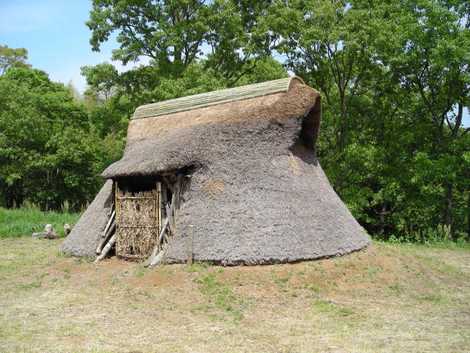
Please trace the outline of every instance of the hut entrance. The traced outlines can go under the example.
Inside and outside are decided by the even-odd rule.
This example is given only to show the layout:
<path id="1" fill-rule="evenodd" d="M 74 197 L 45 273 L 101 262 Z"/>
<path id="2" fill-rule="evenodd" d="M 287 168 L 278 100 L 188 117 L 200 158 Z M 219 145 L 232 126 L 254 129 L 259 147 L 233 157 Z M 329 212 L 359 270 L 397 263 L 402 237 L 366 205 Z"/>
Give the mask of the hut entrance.
<path id="1" fill-rule="evenodd" d="M 161 227 L 162 209 L 162 185 L 160 181 L 153 179 L 144 179 L 138 178 L 130 180 L 121 180 L 116 183 L 115 192 L 116 226 L 116 255 L 123 258 L 133 260 L 141 260 L 149 256 L 157 243 Z"/>
<path id="2" fill-rule="evenodd" d="M 114 180 L 115 198 L 115 210 L 112 214 L 97 250 L 101 260 L 115 244 L 115 253 L 119 257 L 131 260 L 142 260 L 147 258 L 150 266 L 157 264 L 164 256 L 170 237 L 176 233 L 176 214 L 182 200 L 182 194 L 189 186 L 190 174 L 194 171 L 195 166 L 188 166 L 175 171 L 155 176 L 122 178 Z"/>

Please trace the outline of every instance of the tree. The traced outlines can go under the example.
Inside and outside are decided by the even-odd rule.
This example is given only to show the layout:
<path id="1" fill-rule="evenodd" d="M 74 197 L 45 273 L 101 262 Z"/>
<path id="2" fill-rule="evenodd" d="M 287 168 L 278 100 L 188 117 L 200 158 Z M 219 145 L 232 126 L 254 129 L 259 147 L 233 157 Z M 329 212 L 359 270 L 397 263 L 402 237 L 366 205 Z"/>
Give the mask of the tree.
<path id="1" fill-rule="evenodd" d="M 419 141 L 421 145 L 416 150 L 415 165 L 422 165 L 426 167 L 426 171 L 415 170 L 414 178 L 419 179 L 425 173 L 427 185 L 434 185 L 432 205 L 436 206 L 437 222 L 446 225 L 455 236 L 457 223 L 463 224 L 463 219 L 457 210 L 465 207 L 465 192 L 468 196 L 468 173 L 464 169 L 469 167 L 462 155 L 465 149 L 463 142 L 468 140 L 466 135 L 469 129 L 462 126 L 464 106 L 470 106 L 470 29 L 469 10 L 467 1 L 432 1 L 405 1 L 395 12 L 401 30 L 395 34 L 397 39 L 387 52 L 380 53 L 380 58 L 391 67 L 393 81 L 408 93 L 417 97 L 415 103 L 412 107 L 415 113 L 414 122 L 421 132 Z M 429 186 L 425 194 L 429 194 Z"/>
<path id="2" fill-rule="evenodd" d="M 352 109 L 360 103 L 366 93 L 367 85 L 374 76 L 381 75 L 381 65 L 375 59 L 376 42 L 390 35 L 395 27 L 387 19 L 388 6 L 380 3 L 373 5 L 359 1 L 338 1 L 311 0 L 307 1 L 281 1 L 271 8 L 270 14 L 265 19 L 272 31 L 278 35 L 273 49 L 285 55 L 287 67 L 302 77 L 314 87 L 318 88 L 324 96 L 326 107 L 326 116 L 333 129 L 329 146 L 335 149 L 339 156 L 349 142 L 350 131 L 354 124 Z"/>
<path id="3" fill-rule="evenodd" d="M 44 72 L 28 68 L 11 67 L 0 79 L 0 194 L 3 199 L 1 203 L 8 207 L 20 207 L 26 199 L 45 209 L 60 209 L 66 201 L 72 209 L 79 209 L 98 189 L 100 182 L 98 175 L 101 170 L 103 161 L 106 157 L 106 148 L 94 128 L 90 125 L 87 113 L 82 105 L 76 102 L 69 89 L 62 84 L 51 82 Z"/>
<path id="4" fill-rule="evenodd" d="M 268 51 L 262 49 L 264 43 L 257 27 L 257 18 L 264 13 L 269 2 L 250 2 L 230 0 L 204 1 L 197 0 L 177 1 L 164 1 L 146 0 L 137 2 L 128 0 L 120 1 L 94 0 L 88 25 L 92 32 L 90 43 L 97 52 L 112 34 L 116 34 L 119 47 L 113 51 L 113 59 L 126 64 L 140 61 L 140 65 L 119 73 L 114 66 L 108 63 L 83 67 L 82 74 L 86 77 L 88 88 L 85 95 L 93 125 L 97 127 L 101 136 L 105 136 L 107 132 L 125 134 L 128 118 L 139 105 L 228 87 L 284 77 L 286 72 L 282 65 L 271 58 Z"/>
<path id="5" fill-rule="evenodd" d="M 0 45 L 0 75 L 4 74 L 10 67 L 25 67 L 30 66 L 26 62 L 28 54 L 26 49 L 22 48 L 10 48 L 5 45 Z"/>
<path id="6" fill-rule="evenodd" d="M 93 50 L 99 50 L 101 44 L 109 39 L 110 34 L 118 30 L 117 40 L 120 45 L 119 49 L 114 50 L 113 59 L 122 61 L 124 65 L 131 61 L 136 61 L 142 56 L 150 58 L 163 74 L 178 74 L 200 56 L 201 47 L 204 42 L 208 28 L 206 22 L 206 17 L 209 6 L 200 0 L 170 1 L 163 1 L 148 0 L 136 2 L 132 1 L 116 1 L 94 0 L 90 18 L 87 24 L 92 32 L 91 43 Z"/>
<path id="7" fill-rule="evenodd" d="M 305 1 L 276 1 L 262 21 L 275 38 L 272 49 L 284 55 L 286 66 L 322 92 L 324 99 L 324 118 L 319 151 L 322 162 L 336 189 L 349 205 L 355 215 L 370 232 L 385 237 L 393 235 L 417 239 L 426 238 L 431 234 L 429 229 L 448 229 L 456 236 L 464 231 L 465 217 L 470 218 L 468 204 L 468 165 L 465 146 L 468 141 L 467 131 L 462 125 L 463 107 L 468 106 L 469 60 L 468 3 L 463 1 L 413 1 L 391 2 L 309 0 Z"/>
<path id="8" fill-rule="evenodd" d="M 89 88 L 102 100 L 107 100 L 112 97 L 115 92 L 116 87 L 119 85 L 119 74 L 116 68 L 111 64 L 106 62 L 93 66 L 85 66 L 81 68 L 81 75 L 85 77 Z"/>
<path id="9" fill-rule="evenodd" d="M 116 32 L 119 48 L 113 51 L 113 59 L 118 60 L 125 64 L 138 61 L 145 56 L 150 62 L 136 70 L 136 75 L 128 74 L 134 80 L 141 79 L 148 82 L 149 75 L 157 82 L 154 87 L 158 85 L 158 78 L 177 78 L 182 76 L 187 68 L 203 59 L 206 69 L 214 69 L 230 87 L 236 85 L 238 80 L 247 72 L 252 71 L 257 61 L 270 56 L 269 45 L 269 35 L 260 31 L 257 25 L 259 17 L 265 14 L 270 1 L 261 1 L 253 2 L 229 0 L 203 1 L 199 0 L 171 1 L 146 0 L 138 2 L 126 0 L 120 1 L 94 0 L 90 18 L 87 24 L 92 32 L 91 43 L 93 50 L 99 50 L 102 43 L 106 42 L 112 34 Z M 145 83 L 140 85 L 149 88 Z M 153 70 L 146 70 L 149 66 Z"/>

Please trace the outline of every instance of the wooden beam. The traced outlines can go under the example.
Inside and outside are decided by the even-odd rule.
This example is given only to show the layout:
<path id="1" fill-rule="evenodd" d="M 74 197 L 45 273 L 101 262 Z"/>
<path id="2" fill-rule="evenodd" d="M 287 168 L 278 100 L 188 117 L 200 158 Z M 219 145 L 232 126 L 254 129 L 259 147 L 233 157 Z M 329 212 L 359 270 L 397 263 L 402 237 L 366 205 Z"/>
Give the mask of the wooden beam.
<path id="1" fill-rule="evenodd" d="M 162 246 L 161 246 L 163 242 L 165 233 L 169 225 L 169 219 L 168 216 L 165 220 L 164 224 L 158 238 L 157 243 L 154 248 L 152 252 L 145 265 L 146 267 L 151 266 L 152 263 L 155 263 L 156 259 L 160 254 L 162 251 Z"/>
<path id="2" fill-rule="evenodd" d="M 108 231 L 109 227 L 110 227 L 112 222 L 114 221 L 115 215 L 115 211 L 114 209 L 110 217 L 104 230 L 102 234 L 102 237 L 103 239 Z"/>
<path id="3" fill-rule="evenodd" d="M 157 213 L 156 215 L 158 219 L 157 218 L 157 223 L 156 225 L 158 230 L 160 230 L 162 225 L 161 219 L 162 215 L 161 208 L 162 187 L 162 186 L 161 182 L 157 182 L 157 196 L 156 203 Z"/>
<path id="4" fill-rule="evenodd" d="M 95 263 L 96 263 L 100 261 L 105 258 L 107 254 L 108 254 L 112 247 L 115 243 L 117 238 L 117 234 L 114 234 L 103 249 L 100 255 L 96 258 Z"/>
<path id="5" fill-rule="evenodd" d="M 116 226 L 115 219 L 115 211 L 114 209 L 103 232 L 102 233 L 101 239 L 96 249 L 96 253 L 100 255 L 102 248 L 106 242 L 107 238 L 111 235 Z"/>
<path id="6" fill-rule="evenodd" d="M 106 242 L 116 229 L 116 224 L 117 223 L 113 222 L 107 233 L 104 238 L 103 237 L 97 247 L 96 252 L 98 254 L 100 254 L 103 248 L 103 247 L 106 243 Z"/>
<path id="7" fill-rule="evenodd" d="M 164 235 L 168 227 L 170 222 L 168 216 L 165 220 L 164 224 L 160 233 L 158 239 L 157 245 L 161 244 Z"/>

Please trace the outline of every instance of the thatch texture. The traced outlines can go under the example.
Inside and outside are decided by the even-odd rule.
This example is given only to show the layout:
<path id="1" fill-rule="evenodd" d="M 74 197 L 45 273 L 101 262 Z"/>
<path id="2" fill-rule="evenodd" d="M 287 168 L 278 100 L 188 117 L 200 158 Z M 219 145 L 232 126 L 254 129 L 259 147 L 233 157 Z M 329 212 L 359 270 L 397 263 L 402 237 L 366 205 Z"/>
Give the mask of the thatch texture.
<path id="1" fill-rule="evenodd" d="M 129 259 L 144 259 L 149 256 L 157 243 L 160 225 L 160 209 L 159 194 L 156 188 L 152 190 L 139 192 L 127 192 L 116 187 L 116 219 L 117 227 L 116 232 L 117 236 L 116 245 L 116 255 Z"/>
<path id="2" fill-rule="evenodd" d="M 123 158 L 106 169 L 103 175 L 108 178 L 136 177 L 154 175 L 190 166 L 195 168 L 176 217 L 176 232 L 170 240 L 166 254 L 166 262 L 185 262 L 191 254 L 194 260 L 209 261 L 226 264 L 254 264 L 305 260 L 345 254 L 362 248 L 369 243 L 369 238 L 333 190 L 315 157 L 315 143 L 318 133 L 321 110 L 319 93 L 295 79 L 290 81 L 288 90 L 169 114 L 132 120 L 129 126 L 126 150 Z"/>
<path id="3" fill-rule="evenodd" d="M 103 173 L 103 177 L 110 178 L 156 174 L 183 167 L 192 164 L 206 164 L 210 162 L 212 152 L 208 153 L 207 142 L 213 141 L 221 145 L 212 147 L 224 149 L 232 143 L 224 131 L 225 127 L 234 127 L 238 126 L 242 129 L 250 128 L 251 125 L 262 126 L 283 124 L 294 118 L 302 120 L 304 116 L 315 104 L 319 98 L 319 93 L 297 80 L 291 80 L 289 91 L 226 103 L 168 115 L 131 120 L 128 130 L 126 149 L 123 158 L 106 169 Z M 310 133 L 317 134 L 319 119 L 319 114 L 313 118 L 318 120 Z M 248 130 L 246 138 L 251 138 Z M 311 141 L 312 147 L 315 141 Z"/>
<path id="4" fill-rule="evenodd" d="M 102 232 L 107 224 L 113 201 L 113 183 L 109 179 L 104 185 L 95 198 L 81 217 L 61 246 L 61 252 L 75 256 L 81 256 L 96 257 L 95 249 L 100 241 Z"/>

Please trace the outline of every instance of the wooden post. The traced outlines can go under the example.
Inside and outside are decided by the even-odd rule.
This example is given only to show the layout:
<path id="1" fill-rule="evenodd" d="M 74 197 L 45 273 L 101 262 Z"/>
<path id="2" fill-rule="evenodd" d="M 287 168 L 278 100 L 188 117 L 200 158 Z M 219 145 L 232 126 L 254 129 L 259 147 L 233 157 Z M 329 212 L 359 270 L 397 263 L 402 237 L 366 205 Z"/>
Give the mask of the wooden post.
<path id="1" fill-rule="evenodd" d="M 192 265 L 193 263 L 193 231 L 194 233 L 193 225 L 190 225 L 189 228 L 188 240 L 187 245 L 187 263 L 188 265 Z"/>
<path id="2" fill-rule="evenodd" d="M 161 209 L 162 187 L 161 182 L 157 182 L 157 197 L 156 201 L 157 215 L 158 218 L 156 226 L 157 228 L 157 234 L 160 232 L 162 224 L 161 219 L 162 214 Z"/>
<path id="3" fill-rule="evenodd" d="M 120 211 L 121 204 L 119 196 L 119 183 L 116 181 L 114 182 L 115 186 L 115 220 L 116 226 L 115 233 L 116 237 L 119 232 L 120 220 L 121 216 Z"/>

